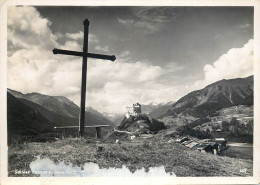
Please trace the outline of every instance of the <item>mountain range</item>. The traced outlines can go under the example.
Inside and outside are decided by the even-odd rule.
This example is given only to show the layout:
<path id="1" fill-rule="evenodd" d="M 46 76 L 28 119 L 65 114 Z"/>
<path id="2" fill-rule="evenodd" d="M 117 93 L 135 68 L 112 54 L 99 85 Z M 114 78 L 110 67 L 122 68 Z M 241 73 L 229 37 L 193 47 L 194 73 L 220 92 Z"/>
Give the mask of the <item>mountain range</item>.
<path id="1" fill-rule="evenodd" d="M 174 103 L 172 100 L 171 102 L 169 102 L 165 104 L 160 104 L 155 108 L 148 113 L 149 116 L 151 117 L 158 118 L 165 113 L 171 108 Z"/>
<path id="2" fill-rule="evenodd" d="M 80 108 L 73 102 L 66 98 L 62 96 L 51 96 L 33 92 L 34 93 L 30 93 L 24 94 L 20 92 L 14 90 L 8 89 L 9 94 L 10 93 L 17 98 L 22 99 L 24 99 L 35 103 L 47 109 L 60 115 L 65 115 L 74 118 L 79 116 L 79 114 Z"/>
<path id="3" fill-rule="evenodd" d="M 26 105 L 20 101 L 11 94 L 7 92 L 7 99 L 8 103 L 7 110 L 7 120 L 8 126 L 7 124 L 8 132 L 8 141 L 13 140 L 17 137 L 20 136 L 28 137 L 31 136 L 35 136 L 42 133 L 47 132 L 54 132 L 54 129 L 50 120 L 49 120 L 41 114 L 36 110 Z"/>
<path id="4" fill-rule="evenodd" d="M 54 127 L 65 126 L 79 126 L 79 114 L 80 108 L 70 100 L 64 97 L 60 96 L 53 96 L 45 95 L 38 93 L 32 93 L 24 94 L 20 92 L 8 89 L 7 96 L 7 104 L 8 134 L 9 136 L 14 135 L 19 135 L 25 137 L 34 136 L 49 132 L 60 132 L 59 130 L 55 130 Z M 110 127 L 105 127 L 101 129 L 104 136 L 108 131 L 116 126 L 112 122 L 101 116 L 88 111 L 85 112 L 86 121 L 85 125 L 110 125 Z M 96 132 L 94 128 L 85 129 L 86 135 L 94 136 Z M 77 132 L 77 129 L 70 129 L 67 133 Z"/>
<path id="5" fill-rule="evenodd" d="M 210 117 L 224 108 L 239 106 L 239 105 L 252 106 L 254 93 L 253 89 L 253 76 L 245 78 L 239 78 L 226 80 L 224 79 L 209 85 L 202 89 L 191 92 L 184 96 L 174 103 L 173 101 L 166 104 L 151 105 L 142 105 L 142 109 L 148 116 L 156 119 L 167 120 L 166 125 L 183 125 L 202 117 Z M 78 126 L 79 120 L 79 114 L 80 108 L 74 103 L 65 97 L 59 96 L 51 96 L 33 92 L 25 94 L 14 90 L 8 89 L 7 94 L 7 108 L 8 130 L 8 139 L 18 136 L 28 137 L 40 135 L 44 133 L 58 133 L 59 131 L 53 128 L 57 126 Z M 110 130 L 120 124 L 125 117 L 123 114 L 115 114 L 111 116 L 111 114 L 103 114 L 90 107 L 86 107 L 86 125 L 103 124 L 110 125 L 110 127 L 102 129 L 104 136 Z M 86 129 L 86 135 L 93 136 L 95 135 L 95 129 Z"/>
<path id="6" fill-rule="evenodd" d="M 155 111 L 159 108 L 166 107 L 169 105 L 171 105 L 175 102 L 172 101 L 167 103 L 153 104 L 154 103 L 146 104 L 141 104 L 142 108 L 142 113 L 146 114 L 150 114 L 151 112 Z"/>
<path id="7" fill-rule="evenodd" d="M 181 98 L 175 103 L 170 106 L 170 108 L 165 111 L 160 111 L 165 113 L 157 114 L 153 117 L 158 118 L 163 118 L 169 116 L 174 116 L 182 114 L 183 115 L 190 115 L 196 117 L 204 117 L 209 115 L 223 108 L 239 105 L 253 105 L 253 97 L 254 93 L 253 89 L 253 76 L 250 76 L 246 78 L 242 78 L 230 79 L 228 80 L 224 79 L 209 85 L 202 89 L 191 92 Z M 165 107 L 160 109 L 166 109 Z"/>

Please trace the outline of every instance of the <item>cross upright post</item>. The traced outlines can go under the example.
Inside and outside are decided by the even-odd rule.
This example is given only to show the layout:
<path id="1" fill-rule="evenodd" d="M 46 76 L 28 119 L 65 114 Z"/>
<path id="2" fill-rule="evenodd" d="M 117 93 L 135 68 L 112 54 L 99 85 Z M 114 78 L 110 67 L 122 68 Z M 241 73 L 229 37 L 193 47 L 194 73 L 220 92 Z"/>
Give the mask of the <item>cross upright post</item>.
<path id="1" fill-rule="evenodd" d="M 68 50 L 63 50 L 54 48 L 53 50 L 53 54 L 62 54 L 67 55 L 80 56 L 83 58 L 82 65 L 82 74 L 81 93 L 80 112 L 80 118 L 79 133 L 82 138 L 84 132 L 85 118 L 85 105 L 86 93 L 87 73 L 87 59 L 88 57 L 97 59 L 101 59 L 115 61 L 116 57 L 114 55 L 110 56 L 108 55 L 104 55 L 98 54 L 88 53 L 88 37 L 89 27 L 89 23 L 88 19 L 85 19 L 83 23 L 84 27 L 84 35 L 83 48 L 83 52 L 72 51 Z"/>
<path id="2" fill-rule="evenodd" d="M 89 27 L 89 23 L 88 19 L 85 19 L 83 23 L 84 25 L 84 34 L 83 49 L 83 53 L 82 70 L 82 75 L 81 92 L 81 98 L 80 109 L 81 107 L 80 114 L 80 122 L 79 131 L 81 138 L 83 135 L 84 129 L 85 111 L 85 106 L 86 90 L 86 86 L 87 80 L 86 82 L 87 70 L 87 62 L 88 44 L 88 37 Z"/>

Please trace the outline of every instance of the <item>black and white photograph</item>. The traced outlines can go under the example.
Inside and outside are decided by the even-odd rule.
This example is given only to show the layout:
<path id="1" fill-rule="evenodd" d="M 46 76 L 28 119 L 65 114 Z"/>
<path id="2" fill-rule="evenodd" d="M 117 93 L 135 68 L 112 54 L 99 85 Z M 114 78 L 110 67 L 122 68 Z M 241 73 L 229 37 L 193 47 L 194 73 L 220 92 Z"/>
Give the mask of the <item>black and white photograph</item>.
<path id="1" fill-rule="evenodd" d="M 146 178 L 157 177 L 173 178 L 180 177 L 255 177 L 255 133 L 255 97 L 256 63 L 254 54 L 255 30 L 255 6 L 148 6 L 138 5 L 132 6 L 73 6 L 47 5 L 12 5 L 7 7 L 6 28 L 6 61 L 0 60 L 6 67 L 6 113 L 5 127 L 7 150 L 7 178 L 18 177 L 66 177 L 142 177 Z"/>

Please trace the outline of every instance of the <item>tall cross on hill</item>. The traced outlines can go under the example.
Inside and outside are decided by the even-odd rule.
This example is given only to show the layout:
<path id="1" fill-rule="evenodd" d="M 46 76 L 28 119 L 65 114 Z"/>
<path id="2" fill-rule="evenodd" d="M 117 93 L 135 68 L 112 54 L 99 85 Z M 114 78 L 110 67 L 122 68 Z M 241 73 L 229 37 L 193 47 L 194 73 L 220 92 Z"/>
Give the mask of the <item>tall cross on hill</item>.
<path id="1" fill-rule="evenodd" d="M 55 47 L 53 50 L 53 54 L 62 54 L 67 55 L 78 56 L 83 57 L 82 68 L 82 75 L 81 92 L 80 117 L 80 121 L 79 132 L 81 137 L 83 136 L 85 119 L 85 108 L 86 90 L 86 86 L 87 78 L 86 80 L 87 74 L 87 58 L 91 58 L 108 60 L 115 61 L 116 58 L 113 54 L 112 56 L 104 55 L 100 54 L 88 53 L 88 37 L 89 27 L 89 23 L 88 19 L 85 19 L 83 23 L 84 27 L 84 37 L 83 48 L 83 52 L 74 51 L 57 49 Z"/>

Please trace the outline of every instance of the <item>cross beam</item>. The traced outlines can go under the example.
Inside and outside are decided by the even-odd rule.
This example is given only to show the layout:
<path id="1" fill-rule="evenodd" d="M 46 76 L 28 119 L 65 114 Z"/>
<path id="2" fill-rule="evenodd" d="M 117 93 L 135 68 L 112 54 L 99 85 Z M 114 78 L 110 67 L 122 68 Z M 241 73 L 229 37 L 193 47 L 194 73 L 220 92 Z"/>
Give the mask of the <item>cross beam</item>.
<path id="1" fill-rule="evenodd" d="M 54 54 L 62 54 L 66 55 L 81 56 L 81 57 L 83 56 L 83 52 L 74 51 L 66 50 L 58 49 L 54 48 L 53 51 Z M 116 59 L 117 58 L 113 55 L 109 56 L 109 55 L 96 54 L 92 53 L 87 53 L 87 57 L 90 58 L 101 59 L 115 61 Z"/>
<path id="2" fill-rule="evenodd" d="M 89 53 L 88 52 L 88 37 L 89 27 L 89 23 L 88 19 L 85 19 L 83 23 L 84 27 L 84 33 L 83 50 L 82 52 L 66 50 L 58 49 L 54 48 L 53 50 L 53 54 L 61 54 L 66 55 L 79 56 L 83 58 L 82 67 L 82 74 L 81 93 L 80 113 L 80 119 L 79 132 L 81 137 L 82 137 L 84 132 L 85 114 L 85 108 L 86 90 L 86 86 L 87 78 L 86 80 L 87 74 L 87 58 L 91 58 L 107 60 L 115 61 L 117 59 L 116 58 L 113 54 L 112 56 L 99 54 Z"/>

